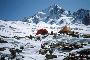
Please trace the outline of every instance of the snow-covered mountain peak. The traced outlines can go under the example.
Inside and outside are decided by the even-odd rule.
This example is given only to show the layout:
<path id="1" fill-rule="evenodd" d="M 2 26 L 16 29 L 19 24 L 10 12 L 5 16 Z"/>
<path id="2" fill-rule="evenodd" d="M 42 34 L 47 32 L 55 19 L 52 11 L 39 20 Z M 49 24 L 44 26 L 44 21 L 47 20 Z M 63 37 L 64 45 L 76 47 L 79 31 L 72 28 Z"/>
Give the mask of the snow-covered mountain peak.
<path id="1" fill-rule="evenodd" d="M 65 18 L 67 19 L 68 18 L 68 20 L 71 20 L 71 18 L 70 19 L 68 17 L 70 17 L 69 13 L 70 14 L 70 12 L 65 10 L 66 10 L 61 7 L 59 5 L 56 5 L 56 4 L 52 5 L 47 8 L 39 12 L 38 12 L 34 16 L 28 19 L 30 23 L 30 22 L 33 21 L 33 23 L 36 23 L 36 24 L 39 23 L 41 21 L 45 22 L 45 23 L 48 23 L 48 24 L 56 24 L 59 25 L 62 24 L 62 20 L 65 20 Z M 65 18 L 64 17 L 65 17 Z M 67 18 L 66 17 L 67 17 Z M 73 17 L 72 18 L 73 18 Z M 63 18 L 64 18 L 64 19 Z M 61 20 L 60 20 L 61 19 Z M 64 22 L 64 21 L 63 21 Z"/>
<path id="2" fill-rule="evenodd" d="M 52 19 L 52 17 L 55 18 L 59 18 L 60 15 L 64 13 L 65 10 L 61 7 L 59 5 L 53 4 L 55 5 L 52 5 L 46 9 L 42 11 L 48 14 Z"/>
<path id="3" fill-rule="evenodd" d="M 63 8 L 56 4 L 52 5 L 48 8 L 51 9 L 49 11 L 53 9 L 54 11 L 57 7 L 57 9 L 61 9 Z"/>

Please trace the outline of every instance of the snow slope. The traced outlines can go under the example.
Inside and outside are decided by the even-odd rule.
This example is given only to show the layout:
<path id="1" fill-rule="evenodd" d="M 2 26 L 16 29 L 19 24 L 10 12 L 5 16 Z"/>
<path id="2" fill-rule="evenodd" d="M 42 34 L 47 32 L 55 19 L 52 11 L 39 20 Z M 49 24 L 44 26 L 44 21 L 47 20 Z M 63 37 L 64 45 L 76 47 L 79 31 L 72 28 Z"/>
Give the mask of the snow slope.
<path id="1" fill-rule="evenodd" d="M 10 36 L 8 37 L 17 36 L 26 36 L 34 33 L 31 32 L 34 30 L 34 29 L 36 25 L 33 23 L 32 24 L 30 23 L 19 21 L 4 21 L 0 20 L 0 35 L 5 36 Z"/>
<path id="2" fill-rule="evenodd" d="M 54 31 L 56 34 L 59 30 L 60 31 L 61 28 L 66 25 L 72 29 L 73 30 L 77 32 L 85 34 L 89 34 L 90 30 L 90 25 L 86 26 L 82 24 L 70 24 L 64 23 L 60 25 L 52 24 L 52 25 L 44 22 L 42 21 L 37 24 L 33 23 L 24 22 L 20 21 L 6 21 L 0 20 L 0 35 L 5 36 L 11 37 L 16 36 L 25 37 L 23 36 L 36 35 L 34 34 L 38 31 L 37 30 L 44 28 L 42 29 L 47 29 L 49 33 L 52 31 Z M 67 17 L 63 17 L 66 19 L 65 22 L 66 22 L 67 19 L 67 23 L 68 22 L 69 22 Z"/>

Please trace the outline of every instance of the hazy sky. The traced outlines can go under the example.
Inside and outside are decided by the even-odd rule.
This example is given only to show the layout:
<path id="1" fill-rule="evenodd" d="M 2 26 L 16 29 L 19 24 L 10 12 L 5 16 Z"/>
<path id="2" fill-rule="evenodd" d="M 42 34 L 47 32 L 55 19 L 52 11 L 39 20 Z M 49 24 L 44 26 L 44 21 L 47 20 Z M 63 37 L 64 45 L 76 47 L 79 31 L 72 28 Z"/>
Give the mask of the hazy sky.
<path id="1" fill-rule="evenodd" d="M 20 19 L 27 16 L 31 16 L 36 13 L 36 12 L 46 8 L 53 4 L 57 4 L 67 10 L 74 11 L 75 11 L 80 8 L 89 9 L 90 9 L 90 0 L 0 0 L 0 18 L 10 19 L 17 20 L 15 19 Z"/>

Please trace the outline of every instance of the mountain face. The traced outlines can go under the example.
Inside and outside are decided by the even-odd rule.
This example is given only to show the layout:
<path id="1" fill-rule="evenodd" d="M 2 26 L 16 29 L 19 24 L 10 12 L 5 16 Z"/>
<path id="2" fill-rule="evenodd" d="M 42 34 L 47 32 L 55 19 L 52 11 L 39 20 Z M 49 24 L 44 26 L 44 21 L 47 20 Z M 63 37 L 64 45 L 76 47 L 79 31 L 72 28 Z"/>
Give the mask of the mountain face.
<path id="1" fill-rule="evenodd" d="M 37 24 L 38 23 L 41 21 L 46 22 L 44 23 L 55 24 L 59 25 L 63 23 L 68 23 L 69 24 L 71 22 L 66 20 L 73 20 L 73 17 L 70 16 L 71 12 L 70 14 L 70 11 L 67 11 L 64 9 L 55 4 L 51 6 L 46 9 L 39 12 L 36 12 L 38 13 L 33 16 L 28 18 L 23 19 L 25 20 L 24 21 L 32 22 Z"/>
<path id="2" fill-rule="evenodd" d="M 20 21 L 26 22 L 39 24 L 38 23 L 41 21 L 52 25 L 53 24 L 59 25 L 64 24 L 71 24 L 76 23 L 81 24 L 90 25 L 90 10 L 80 9 L 75 12 L 71 14 L 70 11 L 67 11 L 61 7 L 57 6 L 59 5 L 53 4 L 55 5 L 50 6 L 47 8 L 39 12 L 38 12 L 34 15 L 30 17 L 31 16 L 27 17 L 26 17 Z M 7 19 L 6 21 L 8 21 Z"/>
<path id="3" fill-rule="evenodd" d="M 80 9 L 79 10 L 73 13 L 73 17 L 75 18 L 74 22 L 77 23 L 81 23 L 86 25 L 90 25 L 90 10 Z"/>

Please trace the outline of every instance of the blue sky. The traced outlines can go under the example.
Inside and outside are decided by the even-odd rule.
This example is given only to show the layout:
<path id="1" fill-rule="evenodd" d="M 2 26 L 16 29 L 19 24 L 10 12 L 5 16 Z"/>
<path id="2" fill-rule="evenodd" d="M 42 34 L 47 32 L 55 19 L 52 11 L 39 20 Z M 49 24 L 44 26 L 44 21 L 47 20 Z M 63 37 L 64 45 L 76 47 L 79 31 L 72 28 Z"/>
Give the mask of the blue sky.
<path id="1" fill-rule="evenodd" d="M 67 10 L 69 10 L 73 12 L 74 11 L 75 11 L 80 8 L 89 9 L 90 9 L 90 0 L 0 0 L 0 18 L 9 19 L 13 20 L 22 19 L 22 18 L 27 16 L 31 16 L 36 13 L 36 12 L 46 8 L 53 4 L 57 4 Z"/>

